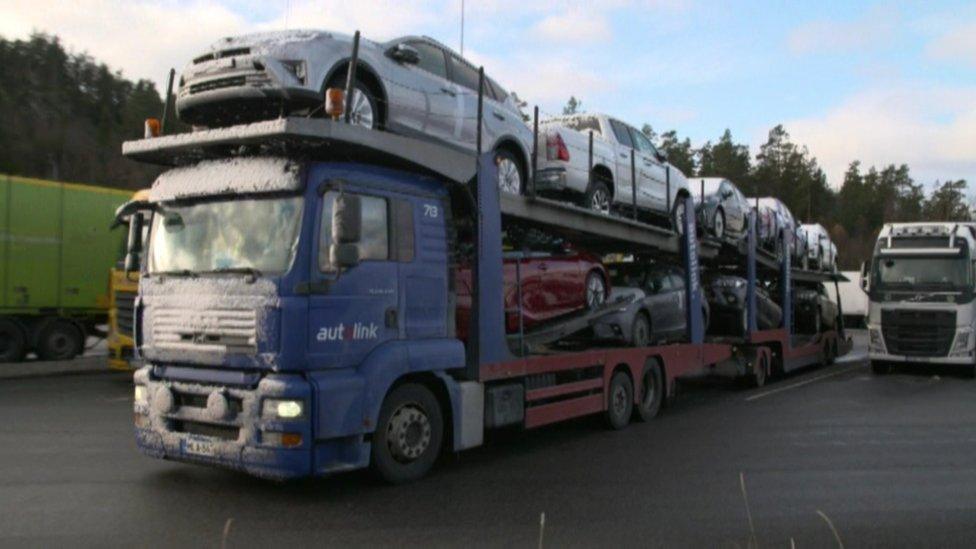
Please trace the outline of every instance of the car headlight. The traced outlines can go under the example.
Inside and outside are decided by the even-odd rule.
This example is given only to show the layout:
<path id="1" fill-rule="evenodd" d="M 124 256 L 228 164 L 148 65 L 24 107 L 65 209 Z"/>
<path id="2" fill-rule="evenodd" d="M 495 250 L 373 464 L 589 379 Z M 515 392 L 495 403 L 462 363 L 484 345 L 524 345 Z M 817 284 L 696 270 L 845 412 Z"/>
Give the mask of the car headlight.
<path id="1" fill-rule="evenodd" d="M 879 328 L 869 328 L 869 352 L 884 354 L 886 350 L 882 334 Z"/>
<path id="2" fill-rule="evenodd" d="M 971 353 L 969 349 L 972 336 L 972 328 L 966 327 L 957 330 L 957 331 L 952 349 L 950 353 L 951 356 L 967 356 Z"/>
<path id="3" fill-rule="evenodd" d="M 262 409 L 262 416 L 266 419 L 294 419 L 301 418 L 304 414 L 304 403 L 302 400 L 286 399 L 264 399 Z"/>
<path id="4" fill-rule="evenodd" d="M 148 405 L 148 393 L 146 385 L 134 385 L 134 403 L 137 405 L 141 405 L 143 406 Z"/>

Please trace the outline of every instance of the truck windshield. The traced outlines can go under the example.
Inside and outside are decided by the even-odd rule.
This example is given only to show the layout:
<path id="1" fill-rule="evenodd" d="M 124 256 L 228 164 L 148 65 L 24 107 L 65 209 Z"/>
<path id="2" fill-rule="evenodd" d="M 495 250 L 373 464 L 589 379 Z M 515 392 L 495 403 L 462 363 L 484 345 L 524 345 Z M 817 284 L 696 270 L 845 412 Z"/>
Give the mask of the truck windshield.
<path id="1" fill-rule="evenodd" d="M 913 257 L 883 257 L 878 259 L 876 265 L 876 281 L 881 288 L 896 290 L 900 289 L 913 290 L 922 289 L 963 290 L 972 285 L 968 259 L 964 257 Z"/>
<path id="2" fill-rule="evenodd" d="M 192 273 L 250 270 L 265 274 L 280 274 L 288 269 L 294 257 L 303 207 L 302 196 L 209 201 L 163 206 L 155 213 L 151 235 L 149 271 L 153 273 L 173 272 Z"/>

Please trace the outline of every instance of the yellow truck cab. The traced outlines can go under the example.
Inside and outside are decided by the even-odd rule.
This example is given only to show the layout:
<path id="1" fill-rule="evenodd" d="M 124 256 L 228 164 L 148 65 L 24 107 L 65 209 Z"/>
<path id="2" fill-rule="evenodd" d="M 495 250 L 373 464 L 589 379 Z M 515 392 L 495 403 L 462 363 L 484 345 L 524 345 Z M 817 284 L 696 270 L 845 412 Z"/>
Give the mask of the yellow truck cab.
<path id="1" fill-rule="evenodd" d="M 134 356 L 134 344 L 133 335 L 135 298 L 138 292 L 139 276 L 138 271 L 126 273 L 123 267 L 123 258 L 121 256 L 110 274 L 110 295 L 109 326 L 107 342 L 108 352 L 108 365 L 111 369 L 122 370 L 131 370 L 135 368 L 132 363 Z M 132 202 L 143 202 L 148 201 L 149 193 L 148 188 L 136 192 L 132 197 Z M 117 220 L 125 226 L 128 222 L 128 217 Z"/>

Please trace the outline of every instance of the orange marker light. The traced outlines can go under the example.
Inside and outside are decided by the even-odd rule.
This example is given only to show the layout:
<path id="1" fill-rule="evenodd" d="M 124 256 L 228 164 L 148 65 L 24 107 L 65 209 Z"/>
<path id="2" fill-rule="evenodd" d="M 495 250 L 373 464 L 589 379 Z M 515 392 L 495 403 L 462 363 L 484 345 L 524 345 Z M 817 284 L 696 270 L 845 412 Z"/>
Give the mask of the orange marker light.
<path id="1" fill-rule="evenodd" d="M 344 91 L 339 88 L 328 88 L 326 91 L 325 108 L 326 113 L 334 120 L 338 120 L 341 115 L 342 117 L 344 106 Z"/>
<path id="2" fill-rule="evenodd" d="M 148 139 L 149 138 L 154 138 L 159 136 L 161 131 L 161 124 L 159 119 L 155 118 L 146 118 L 144 126 L 144 137 Z"/>
<path id="3" fill-rule="evenodd" d="M 302 437 L 300 433 L 281 433 L 281 445 L 284 447 L 296 447 L 301 445 L 302 441 Z"/>

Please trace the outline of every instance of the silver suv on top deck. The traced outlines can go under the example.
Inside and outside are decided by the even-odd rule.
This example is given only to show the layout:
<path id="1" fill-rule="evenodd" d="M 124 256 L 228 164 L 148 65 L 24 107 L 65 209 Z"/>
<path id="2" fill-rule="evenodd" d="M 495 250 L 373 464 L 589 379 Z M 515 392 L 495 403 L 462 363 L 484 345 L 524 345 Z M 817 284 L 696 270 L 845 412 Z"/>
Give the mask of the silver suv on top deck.
<path id="1" fill-rule="evenodd" d="M 352 36 L 325 31 L 295 30 L 222 38 L 193 60 L 183 69 L 176 98 L 176 108 L 179 119 L 195 125 L 222 126 L 277 117 L 284 113 L 323 116 L 324 91 L 331 87 L 344 88 L 352 50 Z M 381 43 L 361 38 L 356 78 L 350 103 L 352 123 L 433 141 L 473 152 L 477 146 L 478 68 L 442 44 L 428 37 L 405 36 Z M 524 122 L 515 97 L 486 76 L 484 99 L 483 150 L 496 152 L 500 187 L 524 190 L 532 144 L 532 132 Z"/>

